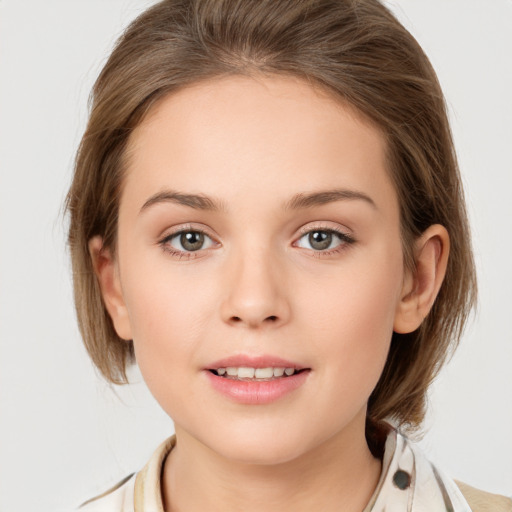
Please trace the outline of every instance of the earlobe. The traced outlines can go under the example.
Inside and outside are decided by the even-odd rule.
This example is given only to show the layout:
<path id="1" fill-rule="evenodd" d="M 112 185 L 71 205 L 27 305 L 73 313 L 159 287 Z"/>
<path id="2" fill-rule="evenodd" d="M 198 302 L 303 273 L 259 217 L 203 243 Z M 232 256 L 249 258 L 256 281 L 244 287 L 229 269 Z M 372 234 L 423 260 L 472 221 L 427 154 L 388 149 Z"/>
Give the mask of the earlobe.
<path id="1" fill-rule="evenodd" d="M 105 306 L 112 320 L 115 329 L 119 337 L 126 340 L 132 340 L 131 328 L 127 309 L 125 304 L 119 277 L 118 270 L 115 259 L 109 249 L 103 247 L 103 240 L 99 235 L 89 240 L 88 246 L 95 274 L 98 281 Z"/>
<path id="2" fill-rule="evenodd" d="M 394 325 L 394 331 L 398 333 L 410 333 L 417 329 L 432 308 L 445 276 L 449 252 L 449 236 L 447 230 L 438 223 L 429 227 L 417 240 L 415 244 L 415 268 L 411 270 L 406 270 L 400 300 L 397 306 Z"/>

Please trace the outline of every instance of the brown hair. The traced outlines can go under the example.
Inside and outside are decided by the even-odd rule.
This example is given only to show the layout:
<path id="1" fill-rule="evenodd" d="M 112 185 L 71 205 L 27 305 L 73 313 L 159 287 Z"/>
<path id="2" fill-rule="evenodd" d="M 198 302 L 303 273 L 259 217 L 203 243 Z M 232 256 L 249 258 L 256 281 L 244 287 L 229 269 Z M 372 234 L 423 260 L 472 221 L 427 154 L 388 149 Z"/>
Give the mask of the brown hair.
<path id="1" fill-rule="evenodd" d="M 368 417 L 371 424 L 392 416 L 400 424 L 418 426 L 424 417 L 426 389 L 459 339 L 476 295 L 476 281 L 462 188 L 441 89 L 431 65 L 417 42 L 386 8 L 376 0 L 164 0 L 146 11 L 130 25 L 118 42 L 93 89 L 90 118 L 77 155 L 74 179 L 66 202 L 70 218 L 69 238 L 74 276 L 75 300 L 81 332 L 89 354 L 100 372 L 111 382 L 126 383 L 126 363 L 133 360 L 133 344 L 118 337 L 103 303 L 88 249 L 88 240 L 100 234 L 106 247 L 115 251 L 118 209 L 124 170 L 123 157 L 130 134 L 159 99 L 194 82 L 220 76 L 257 73 L 294 75 L 320 86 L 349 103 L 380 129 L 387 141 L 389 170 L 398 192 L 405 265 L 414 267 L 413 242 L 428 226 L 439 222 L 449 231 L 451 250 L 446 277 L 431 312 L 418 330 L 408 335 L 393 334 L 389 356 L 382 376 L 369 400 Z"/>

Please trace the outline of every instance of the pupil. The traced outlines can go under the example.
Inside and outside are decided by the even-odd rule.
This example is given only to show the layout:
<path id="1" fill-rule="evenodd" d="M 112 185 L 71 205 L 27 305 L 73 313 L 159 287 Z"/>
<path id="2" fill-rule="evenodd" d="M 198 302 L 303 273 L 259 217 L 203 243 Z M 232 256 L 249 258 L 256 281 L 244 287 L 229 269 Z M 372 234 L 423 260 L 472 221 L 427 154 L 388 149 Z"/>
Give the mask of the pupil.
<path id="1" fill-rule="evenodd" d="M 312 248 L 316 250 L 322 250 L 326 249 L 331 245 L 332 239 L 332 233 L 324 231 L 317 231 L 309 233 L 309 242 Z"/>
<path id="2" fill-rule="evenodd" d="M 199 232 L 188 232 L 186 233 L 182 233 L 180 237 L 180 242 L 183 248 L 189 251 L 195 251 L 201 249 L 204 242 L 204 235 Z"/>

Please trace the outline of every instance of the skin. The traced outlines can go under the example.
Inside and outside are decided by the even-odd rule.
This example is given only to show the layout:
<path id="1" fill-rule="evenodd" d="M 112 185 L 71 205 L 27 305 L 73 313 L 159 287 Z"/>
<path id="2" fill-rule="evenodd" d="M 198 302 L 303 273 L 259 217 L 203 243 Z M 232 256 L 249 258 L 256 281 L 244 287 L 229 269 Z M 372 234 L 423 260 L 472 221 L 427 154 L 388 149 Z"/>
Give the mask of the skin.
<path id="1" fill-rule="evenodd" d="M 432 225 L 416 243 L 417 265 L 414 273 L 404 268 L 397 196 L 386 169 L 385 142 L 379 131 L 351 108 L 298 79 L 278 77 L 251 78 L 235 76 L 197 84 L 163 99 L 135 131 L 129 142 L 127 172 L 120 204 L 118 240 L 115 259 L 98 237 L 91 240 L 90 250 L 107 307 L 120 337 L 134 341 L 137 362 L 151 392 L 174 421 L 178 444 L 165 463 L 162 487 L 166 511 L 202 510 L 363 511 L 377 484 L 382 464 L 369 453 L 364 434 L 367 401 L 384 367 L 393 330 L 407 333 L 417 328 L 430 309 L 444 276 L 449 243 L 445 228 Z M 306 380 L 298 389 L 265 406 L 237 404 L 212 388 L 204 368 L 229 355 L 264 355 L 282 357 L 309 369 Z M 215 199 L 222 207 L 217 211 L 195 208 L 157 196 L 170 190 L 185 194 L 200 194 Z M 343 189 L 346 197 L 294 209 L 285 207 L 295 195 Z M 187 253 L 175 232 L 200 229 L 208 235 L 204 247 Z M 332 246 L 325 251 L 312 246 L 308 232 L 327 233 L 337 229 L 343 236 L 332 235 Z"/>

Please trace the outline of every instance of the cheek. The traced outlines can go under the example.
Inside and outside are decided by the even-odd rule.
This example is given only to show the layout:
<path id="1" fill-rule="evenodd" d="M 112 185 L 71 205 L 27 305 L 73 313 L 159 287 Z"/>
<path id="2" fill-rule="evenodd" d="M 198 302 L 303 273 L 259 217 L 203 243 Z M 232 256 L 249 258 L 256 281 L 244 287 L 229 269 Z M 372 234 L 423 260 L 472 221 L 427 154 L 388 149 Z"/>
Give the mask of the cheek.
<path id="1" fill-rule="evenodd" d="M 134 256 L 126 266 L 123 281 L 123 291 L 132 329 L 136 360 L 149 387 L 156 393 L 159 383 L 168 383 L 178 377 L 182 369 L 193 364 L 193 356 L 204 332 L 214 312 L 213 308 L 212 291 L 204 286 L 204 281 L 186 272 L 170 272 L 172 267 L 164 262 L 158 263 Z"/>
<path id="2" fill-rule="evenodd" d="M 144 339 L 148 333 L 163 334 L 179 330 L 181 334 L 192 333 L 200 323 L 206 304 L 211 303 L 211 286 L 193 263 L 178 265 L 159 248 L 143 246 L 139 249 L 134 242 L 126 247 L 122 273 L 123 293 L 134 331 L 134 338 L 137 334 Z"/>
<path id="3" fill-rule="evenodd" d="M 315 323 L 320 330 L 336 329 L 342 332 L 360 331 L 368 334 L 368 343 L 375 337 L 369 333 L 391 332 L 395 313 L 400 297 L 403 276 L 401 258 L 397 257 L 386 260 L 382 259 L 376 261 L 361 261 L 354 265 L 347 265 L 347 270 L 343 269 L 320 278 L 316 276 L 305 286 L 306 290 L 297 293 L 303 298 L 302 303 L 305 314 L 310 313 L 318 318 Z"/>
<path id="4" fill-rule="evenodd" d="M 385 363 L 392 335 L 396 309 L 400 298 L 403 271 L 401 251 L 397 251 L 381 258 L 361 259 L 357 265 L 351 265 L 349 271 L 340 273 L 325 280 L 324 287 L 311 283 L 309 294 L 304 293 L 301 306 L 304 330 L 313 327 L 316 333 L 316 351 L 324 358 L 332 357 L 334 370 L 339 373 L 343 386 L 352 389 L 354 385 L 361 386 L 367 381 L 366 391 L 371 392 L 379 377 Z"/>

